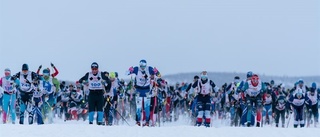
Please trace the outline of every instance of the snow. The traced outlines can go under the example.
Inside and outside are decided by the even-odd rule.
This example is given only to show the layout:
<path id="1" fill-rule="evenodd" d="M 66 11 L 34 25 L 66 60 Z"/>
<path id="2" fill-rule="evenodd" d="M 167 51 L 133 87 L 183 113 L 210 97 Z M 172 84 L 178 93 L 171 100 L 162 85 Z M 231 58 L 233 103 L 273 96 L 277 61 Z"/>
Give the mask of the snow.
<path id="1" fill-rule="evenodd" d="M 162 124 L 161 127 L 141 127 L 133 125 L 133 121 L 130 121 L 131 126 L 126 125 L 112 126 L 107 126 L 89 125 L 87 121 L 69 121 L 65 122 L 56 119 L 54 124 L 35 125 L 3 124 L 0 125 L 0 137 L 68 137 L 107 137 L 111 136 L 116 137 L 206 137 L 248 137 L 252 136 L 265 137 L 317 137 L 317 133 L 319 132 L 319 128 L 302 128 L 294 129 L 291 124 L 289 128 L 278 128 L 267 126 L 261 128 L 253 127 L 231 127 L 223 126 L 220 121 L 214 122 L 214 127 L 209 128 L 203 127 L 198 127 L 190 126 L 183 120 L 178 122 L 168 123 Z"/>

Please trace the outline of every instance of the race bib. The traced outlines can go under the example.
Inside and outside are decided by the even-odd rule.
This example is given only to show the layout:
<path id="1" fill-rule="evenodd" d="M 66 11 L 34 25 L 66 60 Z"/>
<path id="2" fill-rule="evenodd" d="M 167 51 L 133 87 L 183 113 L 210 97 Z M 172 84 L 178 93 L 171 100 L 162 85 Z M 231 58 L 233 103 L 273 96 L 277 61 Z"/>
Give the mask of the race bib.
<path id="1" fill-rule="evenodd" d="M 99 82 L 93 82 L 90 84 L 91 88 L 97 89 L 95 88 L 101 88 L 102 86 L 103 85 Z"/>
<path id="2" fill-rule="evenodd" d="M 26 91 L 30 89 L 31 88 L 31 84 L 27 83 L 21 83 L 21 89 L 24 91 Z"/>

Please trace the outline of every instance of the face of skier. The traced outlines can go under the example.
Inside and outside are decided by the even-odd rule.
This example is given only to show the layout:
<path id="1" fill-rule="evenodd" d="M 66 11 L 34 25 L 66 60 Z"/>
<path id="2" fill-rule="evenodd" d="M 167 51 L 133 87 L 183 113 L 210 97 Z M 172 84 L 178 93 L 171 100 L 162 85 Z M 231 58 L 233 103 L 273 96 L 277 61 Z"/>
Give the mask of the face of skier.
<path id="1" fill-rule="evenodd" d="M 310 92 L 310 95 L 313 96 L 315 95 L 315 92 Z"/>
<path id="2" fill-rule="evenodd" d="M 5 71 L 5 76 L 8 77 L 12 74 L 11 73 L 10 71 Z"/>
<path id="3" fill-rule="evenodd" d="M 81 89 L 81 87 L 77 86 L 77 90 L 75 91 L 79 92 Z"/>
<path id="4" fill-rule="evenodd" d="M 141 70 L 145 70 L 146 66 L 147 65 L 140 65 Z"/>
<path id="5" fill-rule="evenodd" d="M 140 61 L 139 64 L 139 66 L 141 70 L 145 70 L 147 65 L 148 64 L 144 61 Z"/>
<path id="6" fill-rule="evenodd" d="M 197 77 L 195 77 L 193 81 L 194 82 L 198 81 L 199 78 Z"/>
<path id="7" fill-rule="evenodd" d="M 91 69 L 93 74 L 97 74 L 98 72 L 98 68 L 93 68 Z"/>
<path id="8" fill-rule="evenodd" d="M 22 70 L 22 72 L 25 76 L 26 74 L 27 76 L 28 70 Z"/>
<path id="9" fill-rule="evenodd" d="M 201 80 L 205 81 L 206 80 L 208 79 L 207 72 L 208 71 L 203 71 L 201 74 Z"/>
<path id="10" fill-rule="evenodd" d="M 50 74 L 48 73 L 43 73 L 43 75 L 45 79 L 49 78 Z"/>
<path id="11" fill-rule="evenodd" d="M 302 88 L 304 83 L 303 82 L 299 82 L 299 87 Z"/>
<path id="12" fill-rule="evenodd" d="M 72 86 L 74 85 L 69 85 L 69 90 L 72 91 L 74 87 Z"/>
<path id="13" fill-rule="evenodd" d="M 302 93 L 300 92 L 297 93 L 297 98 L 301 99 L 300 98 L 302 97 Z"/>

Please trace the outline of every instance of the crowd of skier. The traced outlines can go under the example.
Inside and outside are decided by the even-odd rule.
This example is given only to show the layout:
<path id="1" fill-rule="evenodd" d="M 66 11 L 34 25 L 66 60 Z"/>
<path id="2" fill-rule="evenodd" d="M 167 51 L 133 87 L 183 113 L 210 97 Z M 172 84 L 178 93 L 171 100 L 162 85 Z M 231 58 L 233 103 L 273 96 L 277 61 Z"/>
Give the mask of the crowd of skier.
<path id="1" fill-rule="evenodd" d="M 148 65 L 146 60 L 140 60 L 139 65 L 130 67 L 127 71 L 127 75 L 131 75 L 131 79 L 127 81 L 119 78 L 117 72 L 112 72 L 100 71 L 98 63 L 94 62 L 91 65 L 91 70 L 74 83 L 60 81 L 56 78 L 59 72 L 53 63 L 50 64 L 55 73 L 51 73 L 50 68 L 44 68 L 41 75 L 41 64 L 36 72 L 30 71 L 28 64 L 23 64 L 20 72 L 13 74 L 9 68 L 4 70 L 4 75 L 0 80 L 0 112 L 2 123 L 10 123 L 14 124 L 18 120 L 20 125 L 27 121 L 29 125 L 35 123 L 39 124 L 52 123 L 57 119 L 62 119 L 66 122 L 73 120 L 81 120 L 86 121 L 90 124 L 106 125 L 109 126 L 123 124 L 128 124 L 134 120 L 136 125 L 141 126 L 159 126 L 164 123 L 179 121 L 182 117 L 189 124 L 195 126 L 202 126 L 209 127 L 213 126 L 213 121 L 218 120 L 224 121 L 228 126 L 263 127 L 263 126 L 288 127 L 291 119 L 295 128 L 300 127 L 317 127 L 319 115 L 318 108 L 318 102 L 320 98 L 320 91 L 315 82 L 310 85 L 306 85 L 302 79 L 298 80 L 291 88 L 287 88 L 282 84 L 276 85 L 274 81 L 266 82 L 262 82 L 258 75 L 250 71 L 247 74 L 246 79 L 241 80 L 239 76 L 235 76 L 233 82 L 224 84 L 219 87 L 214 83 L 215 79 L 209 79 L 207 72 L 203 71 L 198 75 L 194 76 L 193 81 L 189 83 L 179 82 L 172 84 L 161 77 L 160 71 L 156 68 Z"/>

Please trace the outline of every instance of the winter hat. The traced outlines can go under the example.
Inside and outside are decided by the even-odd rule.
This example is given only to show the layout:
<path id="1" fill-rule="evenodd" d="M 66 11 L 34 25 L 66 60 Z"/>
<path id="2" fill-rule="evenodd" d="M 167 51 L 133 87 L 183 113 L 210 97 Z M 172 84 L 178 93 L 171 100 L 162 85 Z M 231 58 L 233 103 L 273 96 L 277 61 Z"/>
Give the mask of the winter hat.
<path id="1" fill-rule="evenodd" d="M 11 70 L 8 68 L 7 68 L 4 70 L 6 74 L 7 72 L 10 73 L 11 73 Z"/>
<path id="2" fill-rule="evenodd" d="M 43 70 L 43 75 L 50 75 L 50 71 L 48 68 L 46 69 Z"/>
<path id="3" fill-rule="evenodd" d="M 91 68 L 99 68 L 99 67 L 98 63 L 94 62 L 91 64 Z"/>
<path id="4" fill-rule="evenodd" d="M 253 72 L 252 71 L 248 71 L 250 72 L 247 72 L 247 78 L 249 78 L 253 76 Z"/>
<path id="5" fill-rule="evenodd" d="M 29 68 L 27 64 L 23 64 L 22 66 L 22 70 L 29 70 Z"/>

